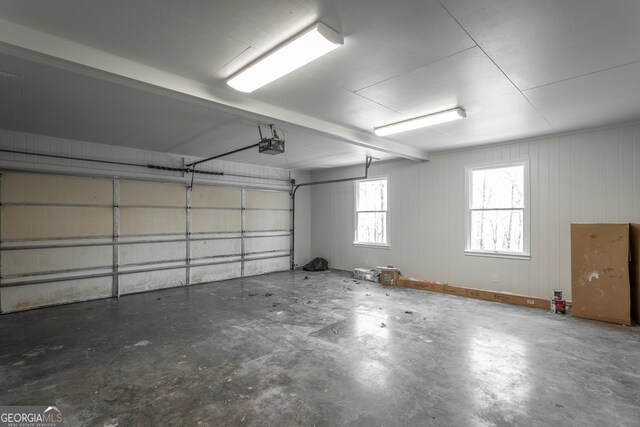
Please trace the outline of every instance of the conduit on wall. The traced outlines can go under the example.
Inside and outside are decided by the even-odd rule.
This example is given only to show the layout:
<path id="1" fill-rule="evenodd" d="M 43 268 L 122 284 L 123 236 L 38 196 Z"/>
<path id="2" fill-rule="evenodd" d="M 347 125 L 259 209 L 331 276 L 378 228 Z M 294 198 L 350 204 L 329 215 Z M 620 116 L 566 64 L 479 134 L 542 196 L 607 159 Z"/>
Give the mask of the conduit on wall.
<path id="1" fill-rule="evenodd" d="M 295 180 L 291 180 L 292 187 L 290 192 L 291 198 L 291 207 L 292 217 L 291 222 L 292 226 L 291 231 L 291 270 L 295 269 L 294 255 L 295 245 L 295 197 L 297 190 L 301 187 L 306 186 L 327 184 L 354 181 L 360 180 L 368 178 L 368 171 L 373 160 L 372 156 L 367 155 L 365 162 L 365 170 L 363 176 L 337 179 L 304 183 L 299 184 L 295 184 Z"/>

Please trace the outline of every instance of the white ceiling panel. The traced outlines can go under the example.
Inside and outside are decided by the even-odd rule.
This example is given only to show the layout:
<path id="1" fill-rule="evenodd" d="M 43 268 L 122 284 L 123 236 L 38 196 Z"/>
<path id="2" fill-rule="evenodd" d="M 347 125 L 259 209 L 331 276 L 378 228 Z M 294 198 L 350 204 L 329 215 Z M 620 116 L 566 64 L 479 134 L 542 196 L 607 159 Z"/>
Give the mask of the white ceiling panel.
<path id="1" fill-rule="evenodd" d="M 265 102 L 295 111 L 303 111 L 307 114 L 331 121 L 367 130 L 372 129 L 372 123 L 380 121 L 397 120 L 402 116 L 395 111 L 339 86 L 328 84 L 319 79 L 311 77 L 301 69 L 299 73 L 290 76 L 285 80 L 278 80 L 256 92 L 253 97 Z"/>
<path id="2" fill-rule="evenodd" d="M 335 19 L 331 19 L 333 15 L 328 13 L 329 25 L 336 21 L 335 29 L 341 33 L 345 39 L 344 46 L 321 59 L 325 67 L 310 67 L 310 71 L 317 72 L 318 78 L 351 91 L 355 91 L 439 60 L 476 45 L 437 1 L 425 0 L 406 0 L 400 3 L 386 0 L 336 2 Z"/>
<path id="3" fill-rule="evenodd" d="M 24 80 L 0 79 L 0 127 L 19 131 L 203 157 L 236 149 L 258 140 L 254 123 L 276 123 L 286 131 L 287 153 L 282 156 L 264 156 L 251 151 L 232 156 L 236 161 L 290 168 L 310 169 L 360 163 L 367 153 L 386 159 L 394 155 L 377 153 L 377 149 L 411 159 L 428 159 L 426 151 L 444 150 L 630 121 L 640 120 L 640 42 L 640 1 L 634 0 L 607 2 L 596 0 L 439 0 L 360 0 L 338 1 L 306 0 L 217 0 L 83 0 L 0 0 L 0 70 L 24 74 Z M 344 46 L 294 72 L 250 94 L 237 93 L 226 85 L 225 78 L 317 20 L 325 23 L 344 36 Z M 376 126 L 457 106 L 466 109 L 467 119 L 382 138 L 372 135 Z"/>
<path id="4" fill-rule="evenodd" d="M 483 108 L 494 106 L 500 102 L 508 102 L 523 95 L 516 89 L 478 48 L 473 48 L 438 62 L 358 91 L 359 94 L 379 104 L 401 113 L 405 118 L 427 114 L 459 106 L 466 110 L 468 116 L 481 113 Z M 466 104 L 471 101 L 478 107 L 476 111 Z"/>
<path id="5" fill-rule="evenodd" d="M 637 120 L 640 116 L 640 63 L 636 63 L 572 79 L 526 91 L 525 95 L 531 100 L 536 107 L 544 111 L 550 122 L 560 131 L 566 131 L 578 128 L 594 127 Z"/>
<path id="6" fill-rule="evenodd" d="M 515 83 L 519 88 L 523 90 L 581 75 L 640 60 L 640 0 L 617 0 L 613 1 L 591 0 L 546 0 L 540 1 L 478 0 L 442 0 L 444 4 L 486 52 Z"/>
<path id="7" fill-rule="evenodd" d="M 310 0 L 294 0 L 290 1 L 272 0 L 217 0 L 213 1 L 191 0 L 147 0 L 147 7 L 153 5 L 164 9 L 187 20 L 191 26 L 205 29 L 217 35 L 218 42 L 222 36 L 247 46 L 251 46 L 259 52 L 264 52 L 272 48 L 316 21 L 319 16 L 326 16 L 325 10 L 332 7 L 325 2 Z"/>
<path id="8" fill-rule="evenodd" d="M 480 140 L 494 142 L 508 138 L 519 138 L 541 134 L 552 130 L 546 121 L 529 103 L 521 93 L 480 50 L 476 47 L 420 69 L 369 87 L 358 92 L 362 96 L 402 113 L 404 119 L 450 109 L 458 106 L 466 110 L 467 118 L 458 121 L 438 125 L 428 129 L 420 129 L 396 135 L 394 139 L 412 145 L 417 143 L 430 150 L 441 149 L 447 147 L 438 135 L 426 135 L 435 129 L 453 136 L 457 140 L 448 140 L 450 149 Z M 387 123 L 379 122 L 375 125 L 382 125 Z"/>
<path id="9" fill-rule="evenodd" d="M 195 134 L 217 122 L 233 120 L 233 116 L 200 106 L 88 76 L 41 64 L 6 54 L 0 54 L 0 63 L 3 69 L 21 76 L 21 80 L 9 79 L 0 77 L 0 87 L 13 88 L 15 93 L 8 102 L 1 102 L 3 113 L 0 118 L 0 127 L 10 130 L 44 134 L 58 137 L 160 151 L 165 151 L 187 136 Z"/>
<path id="10" fill-rule="evenodd" d="M 230 61 L 239 53 L 250 46 L 216 30 L 214 26 L 198 25 L 171 10 L 148 1 L 133 1 L 121 0 L 99 1 L 93 0 L 81 1 L 67 0 L 45 1 L 21 0 L 1 0 L 0 5 L 0 15 L 17 23 L 90 46 L 125 58 L 187 77 L 203 81 Z"/>
<path id="11" fill-rule="evenodd" d="M 180 141 L 168 150 L 174 153 L 199 157 L 209 157 L 220 154 L 253 144 L 259 141 L 259 135 L 256 124 L 237 119 L 236 120 L 228 121 L 208 127 L 202 132 Z"/>
<path id="12" fill-rule="evenodd" d="M 400 143 L 419 148 L 428 149 L 428 151 L 439 151 L 449 149 L 457 148 L 465 145 L 465 141 L 432 127 L 422 129 L 388 136 L 386 138 Z"/>

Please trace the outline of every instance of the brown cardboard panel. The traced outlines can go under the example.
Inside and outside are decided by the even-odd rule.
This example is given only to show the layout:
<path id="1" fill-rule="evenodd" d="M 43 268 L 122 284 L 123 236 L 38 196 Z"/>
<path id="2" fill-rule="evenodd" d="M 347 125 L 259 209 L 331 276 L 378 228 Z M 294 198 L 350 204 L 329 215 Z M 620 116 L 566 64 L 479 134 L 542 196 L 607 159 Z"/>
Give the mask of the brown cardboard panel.
<path id="1" fill-rule="evenodd" d="M 640 224 L 630 224 L 630 240 L 631 262 L 631 272 L 630 276 L 631 294 L 631 306 L 632 316 L 635 321 L 640 324 Z"/>
<path id="2" fill-rule="evenodd" d="M 405 287 L 455 295 L 472 298 L 503 303 L 546 309 L 550 309 L 550 299 L 514 294 L 506 292 L 476 289 L 446 284 L 428 280 L 421 280 L 409 279 L 402 276 L 398 278 L 397 285 Z"/>
<path id="3" fill-rule="evenodd" d="M 571 224 L 572 295 L 573 305 L 572 316 L 626 325 L 630 324 L 629 245 L 629 224 Z"/>

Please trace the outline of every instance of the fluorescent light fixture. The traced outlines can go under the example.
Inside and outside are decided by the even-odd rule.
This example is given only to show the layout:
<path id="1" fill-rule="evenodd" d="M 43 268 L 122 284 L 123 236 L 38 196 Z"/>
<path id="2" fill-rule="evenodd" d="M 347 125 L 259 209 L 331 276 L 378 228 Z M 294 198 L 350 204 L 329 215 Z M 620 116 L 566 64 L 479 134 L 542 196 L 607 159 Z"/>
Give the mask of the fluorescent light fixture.
<path id="1" fill-rule="evenodd" d="M 343 37 L 323 23 L 319 22 L 286 42 L 251 65 L 244 69 L 228 80 L 227 84 L 237 90 L 248 93 L 253 91 L 293 71 L 343 45 Z"/>
<path id="2" fill-rule="evenodd" d="M 465 111 L 457 107 L 452 109 L 427 115 L 414 118 L 386 125 L 374 128 L 374 133 L 379 136 L 384 136 L 416 129 L 429 126 L 460 119 L 466 117 Z"/>

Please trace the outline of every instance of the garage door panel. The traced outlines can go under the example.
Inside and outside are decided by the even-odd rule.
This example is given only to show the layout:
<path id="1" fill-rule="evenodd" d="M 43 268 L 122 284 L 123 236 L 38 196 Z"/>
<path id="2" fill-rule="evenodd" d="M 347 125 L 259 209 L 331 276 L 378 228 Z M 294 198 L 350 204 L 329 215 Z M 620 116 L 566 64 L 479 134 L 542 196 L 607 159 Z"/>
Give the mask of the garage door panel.
<path id="1" fill-rule="evenodd" d="M 224 239 L 220 240 L 213 240 L 191 241 L 191 258 L 197 258 L 214 257 L 230 255 L 237 255 L 241 254 L 241 239 Z"/>
<path id="2" fill-rule="evenodd" d="M 70 204 L 81 205 L 113 205 L 113 184 L 111 180 L 92 178 L 84 178 L 39 174 L 11 173 L 2 173 L 2 203 Z"/>
<path id="3" fill-rule="evenodd" d="M 133 293 L 145 292 L 155 290 L 176 287 L 185 285 L 186 271 L 185 267 L 176 269 L 152 271 L 141 273 L 136 273 L 124 274 L 119 277 L 119 286 L 121 295 Z"/>
<path id="4" fill-rule="evenodd" d="M 160 243 L 148 243 L 126 244 L 121 244 L 119 248 L 119 257 L 121 265 L 128 265 L 154 263 L 166 261 L 186 260 L 186 242 L 164 242 Z"/>
<path id="5" fill-rule="evenodd" d="M 187 210 L 187 190 L 183 184 L 168 184 L 130 180 L 117 181 L 114 202 L 114 180 L 16 173 L 7 173 L 2 175 L 0 233 L 4 246 L 9 245 L 2 254 L 0 273 L 6 286 L 0 292 L 3 312 L 109 297 L 113 294 L 113 273 L 118 275 L 118 293 L 122 295 L 187 285 L 187 273 L 191 283 L 202 283 L 285 270 L 289 268 L 290 237 L 286 234 L 290 228 L 289 193 L 214 186 L 195 186 L 190 196 L 192 208 Z M 192 240 L 187 241 L 187 215 L 191 215 L 190 222 Z M 114 273 L 114 247 L 116 243 L 118 270 Z M 114 210 L 119 213 L 114 234 Z M 188 252 L 192 265 L 186 266 Z M 34 284 L 21 286 L 34 278 Z"/>
<path id="6" fill-rule="evenodd" d="M 289 256 L 278 257 L 280 258 L 267 259 L 253 260 L 249 261 L 245 261 L 245 276 L 253 276 L 273 272 L 284 271 L 289 269 L 290 265 L 289 266 L 290 260 Z"/>
<path id="7" fill-rule="evenodd" d="M 186 207 L 186 189 L 184 185 L 176 184 L 157 183 L 137 181 L 121 181 L 119 184 L 119 204 L 122 206 L 130 205 L 137 206 L 156 206 L 179 207 Z"/>
<path id="8" fill-rule="evenodd" d="M 143 235 L 166 234 L 186 234 L 186 209 L 180 208 L 128 208 L 124 207 L 120 209 L 120 235 Z"/>
<path id="9" fill-rule="evenodd" d="M 241 208 L 241 189 L 228 187 L 204 186 L 194 186 L 192 192 L 192 207 L 207 207 L 230 208 Z"/>
<path id="10" fill-rule="evenodd" d="M 235 263 L 229 263 L 214 265 L 195 267 L 191 267 L 190 271 L 191 273 L 190 282 L 193 284 L 203 283 L 231 279 L 240 277 L 241 273 L 241 265 L 240 261 Z"/>
<path id="11" fill-rule="evenodd" d="M 1 277 L 14 276 L 22 276 L 52 272 L 98 268 L 103 267 L 113 267 L 113 250 L 111 246 L 53 248 L 2 251 Z"/>
<path id="12" fill-rule="evenodd" d="M 246 239 L 245 244 L 245 252 L 250 253 L 270 251 L 279 250 L 289 250 L 290 246 L 290 236 L 272 236 L 270 237 L 259 237 Z"/>
<path id="13" fill-rule="evenodd" d="M 113 235 L 113 208 L 88 207 L 29 206 L 28 206 L 2 206 L 2 222 L 1 231 L 3 240 L 10 239 L 21 239 L 25 240 L 32 239 L 59 238 L 88 237 Z"/>
<path id="14" fill-rule="evenodd" d="M 245 229 L 249 231 L 287 230 L 289 229 L 290 215 L 288 211 L 268 211 L 256 210 L 254 211 L 245 211 Z"/>
<path id="15" fill-rule="evenodd" d="M 218 232 L 237 232 L 241 231 L 241 212 L 238 210 L 202 209 L 192 209 L 192 232 L 195 233 Z"/>
<path id="16" fill-rule="evenodd" d="M 290 209 L 290 197 L 287 192 L 273 191 L 245 190 L 245 208 L 250 209 Z"/>
<path id="17" fill-rule="evenodd" d="M 112 292 L 112 276 L 88 279 L 63 281 L 1 288 L 2 312 L 7 312 L 25 310 L 31 308 L 97 299 L 110 297 Z"/>

